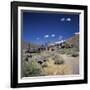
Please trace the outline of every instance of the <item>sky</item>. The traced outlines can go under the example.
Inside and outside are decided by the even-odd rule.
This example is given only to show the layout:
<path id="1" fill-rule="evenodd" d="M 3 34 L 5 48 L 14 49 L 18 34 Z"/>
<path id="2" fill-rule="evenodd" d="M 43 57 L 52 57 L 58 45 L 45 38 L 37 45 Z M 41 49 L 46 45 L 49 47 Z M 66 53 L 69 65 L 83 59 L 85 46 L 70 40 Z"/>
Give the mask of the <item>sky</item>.
<path id="1" fill-rule="evenodd" d="M 34 12 L 23 12 L 23 18 L 22 16 L 23 20 L 22 18 L 23 22 L 23 34 L 22 36 L 24 41 L 29 42 L 31 42 L 39 44 L 43 44 L 47 43 L 52 42 L 63 40 L 65 40 L 75 35 L 75 33 L 78 33 L 79 31 L 79 14 L 63 13 L 50 13 Z"/>

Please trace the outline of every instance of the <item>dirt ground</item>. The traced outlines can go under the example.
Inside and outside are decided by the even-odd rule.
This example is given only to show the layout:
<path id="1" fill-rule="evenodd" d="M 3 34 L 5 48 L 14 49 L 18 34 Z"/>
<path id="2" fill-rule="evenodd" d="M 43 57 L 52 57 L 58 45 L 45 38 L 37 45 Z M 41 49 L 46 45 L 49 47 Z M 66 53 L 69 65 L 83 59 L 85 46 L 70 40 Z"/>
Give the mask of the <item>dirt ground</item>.
<path id="1" fill-rule="evenodd" d="M 48 73 L 48 75 L 62 75 L 75 74 L 79 74 L 79 57 L 72 57 L 69 55 L 63 54 L 59 54 L 63 59 L 64 60 L 64 64 L 57 65 L 53 63 L 55 62 L 51 59 L 53 58 L 49 58 L 49 61 L 46 63 L 48 63 L 48 67 L 44 68 L 44 72 Z"/>
<path id="2" fill-rule="evenodd" d="M 30 62 L 33 61 L 33 60 L 37 62 L 40 60 L 44 62 L 41 64 L 42 72 L 43 73 L 45 74 L 43 75 L 70 75 L 79 74 L 79 56 L 75 57 L 74 57 L 69 54 L 70 55 L 65 54 L 67 53 L 63 54 L 56 52 L 49 52 L 45 51 L 41 53 L 38 53 L 32 54 L 32 59 L 30 56 L 28 59 L 28 63 L 32 63 Z M 63 60 L 64 62 L 59 64 L 55 64 L 55 60 Z M 42 64 L 46 64 L 47 66 L 46 67 L 42 67 Z M 45 62 L 42 60 L 46 59 L 46 61 Z M 54 60 L 53 58 L 54 56 Z"/>
<path id="3" fill-rule="evenodd" d="M 66 64 L 70 65 L 72 68 L 72 72 L 73 70 L 72 74 L 79 74 L 79 57 L 72 57 L 65 54 L 64 55 L 60 55 L 64 58 L 65 64 Z"/>

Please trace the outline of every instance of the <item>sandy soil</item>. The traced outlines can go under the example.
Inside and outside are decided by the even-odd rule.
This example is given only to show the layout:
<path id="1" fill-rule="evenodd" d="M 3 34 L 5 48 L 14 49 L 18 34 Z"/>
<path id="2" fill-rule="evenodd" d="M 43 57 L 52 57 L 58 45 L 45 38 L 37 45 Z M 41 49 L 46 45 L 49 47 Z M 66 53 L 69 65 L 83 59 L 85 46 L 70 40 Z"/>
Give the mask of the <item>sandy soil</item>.
<path id="1" fill-rule="evenodd" d="M 69 64 L 72 68 L 73 74 L 79 74 L 79 57 L 72 57 L 65 54 L 64 54 L 60 56 L 64 57 L 63 58 L 66 64 Z"/>
<path id="2" fill-rule="evenodd" d="M 54 64 L 53 60 L 50 58 L 49 57 L 49 61 L 46 63 L 48 63 L 48 67 L 44 68 L 44 70 L 47 74 L 48 72 L 48 75 L 62 75 L 75 74 L 79 74 L 79 57 L 73 57 L 69 55 L 63 54 L 57 54 L 63 57 L 62 58 L 64 59 L 64 64 L 58 65 Z"/>
<path id="3" fill-rule="evenodd" d="M 42 57 L 47 57 L 47 61 L 46 62 L 48 66 L 41 69 L 43 69 L 43 73 L 44 71 L 46 75 L 68 75 L 75 74 L 79 74 L 79 56 L 75 57 L 72 57 L 71 55 L 56 53 L 58 52 L 43 52 L 39 54 L 34 54 L 32 58 L 29 59 L 29 61 L 30 61 L 36 58 L 37 61 L 37 59 L 40 60 L 41 59 L 42 61 Z M 55 60 L 54 62 L 53 57 L 55 55 L 59 56 L 63 58 L 64 62 L 63 64 L 58 64 L 60 65 L 55 64 Z"/>

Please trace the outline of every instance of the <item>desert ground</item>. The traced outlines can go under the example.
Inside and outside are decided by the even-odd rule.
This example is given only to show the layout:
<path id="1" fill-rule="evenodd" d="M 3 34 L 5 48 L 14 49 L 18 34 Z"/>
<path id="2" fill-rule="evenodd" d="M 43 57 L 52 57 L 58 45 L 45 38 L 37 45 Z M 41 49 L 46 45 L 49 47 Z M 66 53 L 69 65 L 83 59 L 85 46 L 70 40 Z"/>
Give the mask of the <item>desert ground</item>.
<path id="1" fill-rule="evenodd" d="M 64 54 L 59 53 L 56 51 L 50 52 L 52 51 L 48 52 L 50 51 L 44 51 L 40 53 L 26 54 L 28 55 L 24 55 L 29 57 L 26 59 L 26 57 L 24 57 L 23 64 L 23 71 L 24 69 L 22 77 L 23 76 L 27 76 L 25 77 L 30 76 L 38 76 L 53 75 L 66 75 L 79 74 L 79 58 L 78 54 L 77 56 L 72 56 L 72 55 L 70 52 L 69 54 L 63 53 Z"/>

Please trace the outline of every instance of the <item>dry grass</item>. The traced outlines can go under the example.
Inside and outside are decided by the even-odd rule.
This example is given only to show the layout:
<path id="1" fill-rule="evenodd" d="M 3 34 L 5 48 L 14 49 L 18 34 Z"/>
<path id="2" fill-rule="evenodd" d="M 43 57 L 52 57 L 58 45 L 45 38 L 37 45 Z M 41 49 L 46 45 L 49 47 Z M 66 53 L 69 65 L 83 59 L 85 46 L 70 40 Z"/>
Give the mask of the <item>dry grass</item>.
<path id="1" fill-rule="evenodd" d="M 49 75 L 65 75 L 72 74 L 72 67 L 71 66 L 67 64 L 63 64 L 59 65 L 54 64 L 54 62 L 50 57 L 47 63 L 48 65 L 48 67 L 43 68 L 45 73 L 47 73 Z"/>

